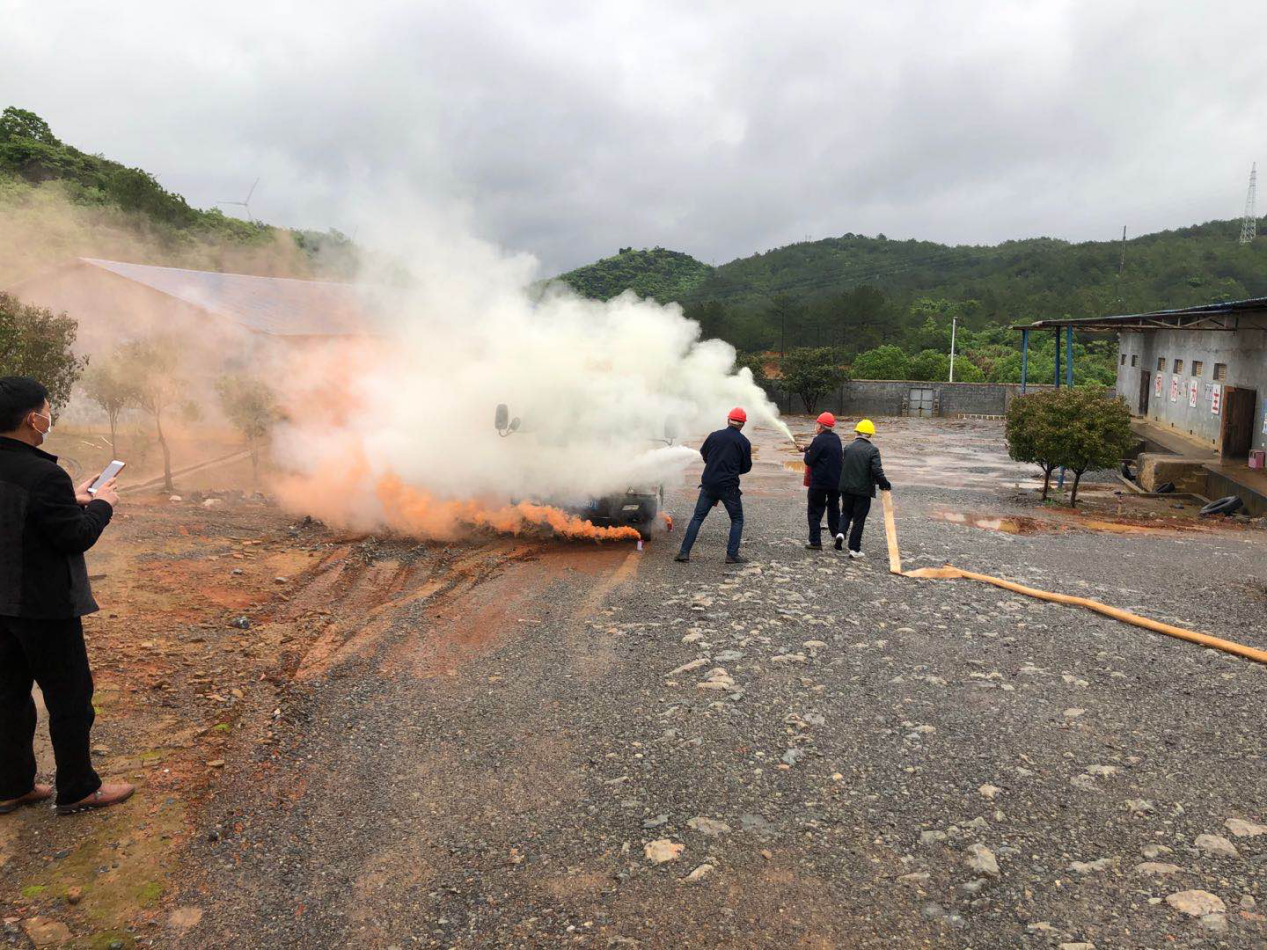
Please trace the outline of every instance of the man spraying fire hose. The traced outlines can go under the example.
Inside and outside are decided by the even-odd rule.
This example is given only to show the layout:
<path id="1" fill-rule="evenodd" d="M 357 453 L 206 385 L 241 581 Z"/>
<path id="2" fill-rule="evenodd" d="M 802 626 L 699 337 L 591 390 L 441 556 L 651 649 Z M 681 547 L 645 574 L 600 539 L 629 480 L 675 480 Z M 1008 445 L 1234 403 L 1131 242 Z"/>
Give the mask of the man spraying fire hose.
<path id="1" fill-rule="evenodd" d="M 809 535 L 806 548 L 810 550 L 822 550 L 821 529 L 823 515 L 826 511 L 829 533 L 837 538 L 836 549 L 840 551 L 842 543 L 840 531 L 840 494 L 839 485 L 843 456 L 841 440 L 835 432 L 836 419 L 831 412 L 823 412 L 817 419 L 816 436 L 803 454 L 806 476 Z"/>
<path id="2" fill-rule="evenodd" d="M 711 509 L 719 502 L 723 503 L 731 520 L 726 559 L 726 564 L 740 564 L 748 561 L 739 554 L 744 520 L 739 477 L 752 469 L 751 443 L 741 432 L 747 420 L 745 409 L 736 407 L 729 413 L 727 427 L 710 434 L 701 447 L 700 453 L 705 463 L 696 507 L 675 560 L 679 562 L 687 562 L 701 525 Z"/>
<path id="3" fill-rule="evenodd" d="M 891 491 L 891 485 L 883 471 L 879 450 L 870 441 L 876 430 L 870 419 L 862 419 L 855 428 L 856 439 L 844 450 L 839 486 L 841 494 L 841 513 L 840 530 L 836 537 L 836 549 L 840 549 L 848 530 L 849 557 L 862 559 L 861 540 L 865 523 L 877 486 L 884 491 Z"/>

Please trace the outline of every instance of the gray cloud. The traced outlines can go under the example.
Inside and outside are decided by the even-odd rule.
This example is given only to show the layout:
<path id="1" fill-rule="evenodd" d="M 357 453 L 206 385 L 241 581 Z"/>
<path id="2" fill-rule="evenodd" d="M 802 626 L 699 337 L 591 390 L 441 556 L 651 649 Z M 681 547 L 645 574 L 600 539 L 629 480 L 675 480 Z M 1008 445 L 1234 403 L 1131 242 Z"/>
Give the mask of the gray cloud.
<path id="1" fill-rule="evenodd" d="M 664 245 L 719 262 L 803 238 L 856 232 L 972 243 L 1043 234 L 1074 239 L 1111 238 L 1125 223 L 1132 234 L 1239 214 L 1250 161 L 1267 155 L 1261 123 L 1267 100 L 1255 57 L 1237 55 L 1256 21 L 1256 3 L 1103 2 L 755 3 L 470 3 L 407 2 L 219 3 L 209 10 L 144 0 L 109 10 L 96 3 L 11 2 L 0 37 L 0 99 L 38 111 L 66 141 L 148 169 L 199 206 L 242 195 L 257 176 L 262 179 L 251 210 L 271 223 L 355 230 L 390 212 L 402 190 L 428 203 L 461 202 L 481 236 L 539 255 L 548 271 L 574 266 L 627 245 Z"/>

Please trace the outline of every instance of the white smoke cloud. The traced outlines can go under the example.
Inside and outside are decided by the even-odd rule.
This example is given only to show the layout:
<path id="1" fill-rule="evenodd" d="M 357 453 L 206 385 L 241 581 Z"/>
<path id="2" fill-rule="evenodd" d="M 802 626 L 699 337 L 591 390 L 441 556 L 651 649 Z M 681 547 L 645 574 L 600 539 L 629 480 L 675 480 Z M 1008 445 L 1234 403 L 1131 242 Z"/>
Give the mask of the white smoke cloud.
<path id="1" fill-rule="evenodd" d="M 734 371 L 735 350 L 724 341 L 699 339 L 699 327 L 674 304 L 665 306 L 627 293 L 606 303 L 585 299 L 557 285 L 535 299 L 528 293 L 537 262 L 465 235 L 450 222 L 447 228 L 430 227 L 403 243 L 418 287 L 402 297 L 388 297 L 386 331 L 378 341 L 333 344 L 307 355 L 283 375 L 292 420 L 281 427 L 274 440 L 278 462 L 308 477 L 283 489 L 287 502 L 331 521 L 369 528 L 382 524 L 424 534 L 454 535 L 458 522 L 506 527 L 481 514 L 523 501 L 566 506 L 632 487 L 675 483 L 697 456 L 698 437 L 723 425 L 732 406 L 744 406 L 753 422 L 786 430 L 772 404 L 746 370 Z M 408 518 L 384 499 L 384 480 L 399 481 L 420 503 Z M 494 412 L 500 402 L 523 421 L 521 431 L 503 439 L 494 428 Z M 665 444 L 666 435 L 690 435 L 689 446 Z"/>

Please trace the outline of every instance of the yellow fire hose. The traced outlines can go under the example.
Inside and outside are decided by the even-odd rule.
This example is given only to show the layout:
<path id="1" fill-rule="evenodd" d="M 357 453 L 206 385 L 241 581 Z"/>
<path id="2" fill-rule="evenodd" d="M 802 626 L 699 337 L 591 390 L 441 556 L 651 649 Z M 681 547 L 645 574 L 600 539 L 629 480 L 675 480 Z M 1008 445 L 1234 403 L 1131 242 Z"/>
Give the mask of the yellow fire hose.
<path id="1" fill-rule="evenodd" d="M 962 570 L 948 565 L 941 568 L 926 568 L 904 572 L 901 567 L 891 493 L 883 490 L 882 497 L 891 573 L 913 578 L 932 579 L 968 579 L 986 583 L 1021 594 L 1043 600 L 1086 608 L 1119 621 L 1262 663 L 1267 664 L 1267 651 L 1145 618 L 1089 599 L 1040 590 L 991 576 Z"/>

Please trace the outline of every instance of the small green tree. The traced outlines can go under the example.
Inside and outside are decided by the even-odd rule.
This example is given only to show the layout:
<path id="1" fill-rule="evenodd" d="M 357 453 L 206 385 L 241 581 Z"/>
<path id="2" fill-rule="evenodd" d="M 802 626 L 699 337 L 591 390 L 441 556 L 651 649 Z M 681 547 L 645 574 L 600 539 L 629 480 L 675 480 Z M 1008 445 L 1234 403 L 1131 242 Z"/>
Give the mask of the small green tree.
<path id="1" fill-rule="evenodd" d="M 123 371 L 134 383 L 136 404 L 150 415 L 154 422 L 164 461 L 164 489 L 169 492 L 173 491 L 170 448 L 163 427 L 163 414 L 176 402 L 183 388 L 183 381 L 180 376 L 180 351 L 175 341 L 165 336 L 128 342 L 121 348 L 120 357 Z"/>
<path id="2" fill-rule="evenodd" d="M 1009 406 L 1005 429 L 1010 458 L 1036 464 L 1044 471 L 1043 500 L 1048 498 L 1051 474 L 1059 466 L 1073 471 L 1074 480 L 1071 492 L 1071 505 L 1076 507 L 1080 479 L 1088 470 L 1115 467 L 1131 448 L 1135 439 L 1130 427 L 1130 413 L 1124 402 L 1089 387 L 1065 388 L 1019 397 Z"/>
<path id="3" fill-rule="evenodd" d="M 114 457 L 118 458 L 117 434 L 119 417 L 126 408 L 138 404 L 138 393 L 120 352 L 117 348 L 111 355 L 94 363 L 85 374 L 82 381 L 82 386 L 89 399 L 105 411 L 109 420 L 111 446 Z"/>
<path id="4" fill-rule="evenodd" d="M 253 485 L 258 485 L 258 462 L 259 450 L 280 417 L 275 394 L 267 384 L 257 378 L 245 373 L 225 375 L 217 381 L 217 390 L 223 410 L 232 424 L 246 438 L 251 457 Z"/>
<path id="5" fill-rule="evenodd" d="M 948 380 L 949 372 L 949 354 L 930 349 L 925 349 L 911 359 L 909 379 L 919 381 L 931 381 L 944 382 Z"/>
<path id="6" fill-rule="evenodd" d="M 782 381 L 785 388 L 800 397 L 807 412 L 812 412 L 822 397 L 839 386 L 847 379 L 847 375 L 837 362 L 832 350 L 826 347 L 814 348 L 803 347 L 791 350 L 781 362 Z"/>
<path id="7" fill-rule="evenodd" d="M 1116 467 L 1137 440 L 1130 428 L 1131 415 L 1123 400 L 1106 396 L 1103 391 L 1088 387 L 1057 389 L 1046 404 L 1054 417 L 1048 425 L 1050 436 L 1054 441 L 1053 455 L 1055 463 L 1072 471 L 1074 478 L 1071 494 L 1071 506 L 1076 507 L 1080 479 L 1086 471 Z"/>
<path id="8" fill-rule="evenodd" d="M 855 379 L 878 380 L 903 380 L 910 379 L 910 360 L 901 348 L 892 344 L 886 344 L 864 352 L 856 357 L 851 368 L 851 376 Z"/>
<path id="9" fill-rule="evenodd" d="M 766 358 L 761 352 L 747 352 L 737 354 L 735 367 L 736 371 L 746 368 L 750 371 L 756 384 L 764 388 L 768 384 L 769 380 L 765 370 Z"/>
<path id="10" fill-rule="evenodd" d="M 33 112 L 9 105 L 0 114 L 0 142 L 7 142 L 16 138 L 25 138 L 49 145 L 61 145 L 59 141 L 53 134 L 47 122 Z"/>
<path id="11" fill-rule="evenodd" d="M 1042 499 L 1048 499 L 1052 471 L 1059 464 L 1056 458 L 1056 444 L 1050 429 L 1056 414 L 1048 407 L 1055 392 L 1041 392 L 1015 398 L 1008 407 L 1005 419 L 1005 434 L 1009 455 L 1013 460 L 1038 465 L 1044 476 Z"/>
<path id="12" fill-rule="evenodd" d="M 961 353 L 956 355 L 954 363 L 954 372 L 955 382 L 985 382 L 985 373 L 965 354 Z"/>
<path id="13" fill-rule="evenodd" d="M 25 304 L 12 295 L 0 292 L 0 375 L 23 375 L 36 378 L 47 388 L 51 404 L 58 409 L 68 402 L 74 385 L 88 364 L 87 357 L 77 357 L 72 350 L 77 334 L 77 322 L 64 313 L 56 316 L 51 310 Z"/>

